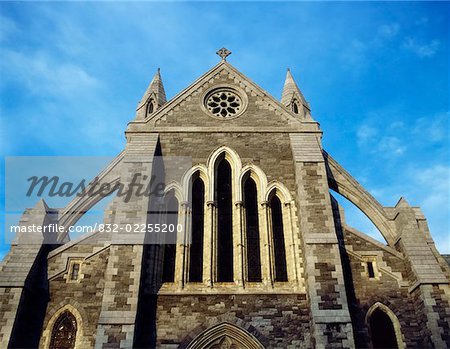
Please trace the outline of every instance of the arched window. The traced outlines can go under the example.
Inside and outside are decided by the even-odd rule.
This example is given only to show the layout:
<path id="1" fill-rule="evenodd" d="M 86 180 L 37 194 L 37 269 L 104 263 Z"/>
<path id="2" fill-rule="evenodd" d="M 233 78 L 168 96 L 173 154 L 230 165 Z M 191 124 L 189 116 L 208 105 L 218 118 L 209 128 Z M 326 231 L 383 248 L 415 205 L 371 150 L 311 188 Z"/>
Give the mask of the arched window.
<path id="1" fill-rule="evenodd" d="M 395 330 L 394 325 L 389 315 L 379 307 L 376 307 L 371 313 L 369 317 L 369 321 L 370 331 L 373 348 L 399 348 L 396 331 Z"/>
<path id="2" fill-rule="evenodd" d="M 77 329 L 77 325 L 75 317 L 68 311 L 64 311 L 55 322 L 52 332 L 50 347 L 50 349 L 71 349 L 75 347 L 75 342 Z"/>
<path id="3" fill-rule="evenodd" d="M 218 215 L 217 234 L 217 244 L 218 248 L 217 255 L 217 281 L 222 282 L 229 282 L 233 281 L 233 250 L 232 227 L 232 201 L 231 178 L 231 167 L 227 160 L 224 157 L 219 163 L 216 169 L 216 198 Z"/>
<path id="4" fill-rule="evenodd" d="M 294 100 L 292 103 L 292 110 L 295 114 L 299 114 L 299 110 L 297 100 Z"/>
<path id="5" fill-rule="evenodd" d="M 244 205 L 245 211 L 246 233 L 246 247 L 247 269 L 247 280 L 251 282 L 256 282 L 261 281 L 261 268 L 260 245 L 259 220 L 258 214 L 257 191 L 256 185 L 253 179 L 249 177 L 244 184 Z"/>
<path id="6" fill-rule="evenodd" d="M 275 280 L 281 282 L 288 281 L 287 273 L 286 260 L 286 255 L 283 224 L 282 207 L 279 198 L 274 194 L 270 200 L 271 223 L 272 227 L 273 245 Z"/>
<path id="7" fill-rule="evenodd" d="M 147 105 L 147 116 L 150 115 L 154 112 L 154 103 L 153 99 L 150 99 Z"/>
<path id="8" fill-rule="evenodd" d="M 189 282 L 201 282 L 203 277 L 203 248 L 204 226 L 204 217 L 205 189 L 204 184 L 201 178 L 197 176 L 194 180 L 192 184 L 192 230 L 189 260 Z"/>
<path id="9" fill-rule="evenodd" d="M 174 282 L 175 270 L 176 243 L 177 239 L 178 210 L 178 201 L 173 193 L 166 198 L 166 222 L 167 226 L 164 252 L 163 273 L 163 282 Z"/>

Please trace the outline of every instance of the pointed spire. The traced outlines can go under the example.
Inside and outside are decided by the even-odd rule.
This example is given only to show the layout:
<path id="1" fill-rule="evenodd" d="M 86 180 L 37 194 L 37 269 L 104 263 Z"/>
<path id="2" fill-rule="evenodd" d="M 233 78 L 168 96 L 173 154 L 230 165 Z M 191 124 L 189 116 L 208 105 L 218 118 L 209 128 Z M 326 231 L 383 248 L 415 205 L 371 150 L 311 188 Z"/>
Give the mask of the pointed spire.
<path id="1" fill-rule="evenodd" d="M 158 106 L 165 104 L 167 100 L 160 72 L 160 68 L 158 68 L 157 71 L 150 84 L 150 87 L 151 91 L 155 93 L 157 98 Z"/>
<path id="2" fill-rule="evenodd" d="M 141 109 L 145 105 L 149 102 L 150 98 L 154 100 L 155 104 L 154 106 L 155 110 L 165 104 L 167 100 L 160 72 L 160 68 L 159 67 L 138 105 L 137 110 Z"/>
<path id="3" fill-rule="evenodd" d="M 281 103 L 286 106 L 289 106 L 294 98 L 296 97 L 299 99 L 301 103 L 307 107 L 308 107 L 305 99 L 303 95 L 297 85 L 291 73 L 289 68 L 288 67 L 285 82 L 282 94 Z"/>

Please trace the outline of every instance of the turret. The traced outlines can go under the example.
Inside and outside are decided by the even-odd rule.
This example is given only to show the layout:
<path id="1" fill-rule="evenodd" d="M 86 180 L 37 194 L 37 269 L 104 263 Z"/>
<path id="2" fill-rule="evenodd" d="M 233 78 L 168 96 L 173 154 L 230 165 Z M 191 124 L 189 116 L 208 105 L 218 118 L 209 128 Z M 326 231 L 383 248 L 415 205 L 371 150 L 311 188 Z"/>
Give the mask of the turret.
<path id="1" fill-rule="evenodd" d="M 300 118 L 305 119 L 311 119 L 310 109 L 309 105 L 294 80 L 289 68 L 287 70 L 286 78 L 283 90 L 281 99 L 281 103 L 295 114 L 299 115 Z"/>
<path id="2" fill-rule="evenodd" d="M 159 67 L 143 96 L 141 100 L 138 104 L 136 111 L 136 119 L 142 120 L 148 117 L 154 113 L 163 105 L 164 105 L 167 101 Z"/>

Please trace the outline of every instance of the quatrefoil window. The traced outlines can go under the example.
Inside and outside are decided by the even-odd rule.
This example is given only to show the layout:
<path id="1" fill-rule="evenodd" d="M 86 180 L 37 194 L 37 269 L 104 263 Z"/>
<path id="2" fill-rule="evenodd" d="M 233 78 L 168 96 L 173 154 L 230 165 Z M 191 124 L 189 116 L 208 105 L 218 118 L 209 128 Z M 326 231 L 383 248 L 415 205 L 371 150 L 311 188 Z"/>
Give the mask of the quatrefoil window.
<path id="1" fill-rule="evenodd" d="M 223 118 L 227 118 L 235 116 L 239 114 L 243 108 L 243 103 L 241 97 L 234 91 L 230 89 L 221 89 L 210 92 L 206 98 L 205 105 L 208 111 L 215 116 Z"/>

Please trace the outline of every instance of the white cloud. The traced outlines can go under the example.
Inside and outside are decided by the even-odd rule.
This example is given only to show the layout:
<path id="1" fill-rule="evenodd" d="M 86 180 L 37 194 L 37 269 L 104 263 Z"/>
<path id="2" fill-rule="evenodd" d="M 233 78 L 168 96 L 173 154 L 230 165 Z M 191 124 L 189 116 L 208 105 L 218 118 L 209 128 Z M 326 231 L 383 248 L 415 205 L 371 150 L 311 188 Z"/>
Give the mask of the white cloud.
<path id="1" fill-rule="evenodd" d="M 359 145 L 362 146 L 368 142 L 373 142 L 373 139 L 377 136 L 378 132 L 379 131 L 375 128 L 367 125 L 362 124 L 358 129 L 357 132 L 357 140 Z"/>
<path id="2" fill-rule="evenodd" d="M 382 137 L 381 139 L 377 146 L 377 151 L 379 151 L 383 153 L 383 155 L 392 156 L 392 155 L 397 156 L 402 155 L 405 151 L 406 147 L 405 147 L 400 139 L 392 136 Z"/>
<path id="3" fill-rule="evenodd" d="M 445 141 L 449 136 L 449 128 L 450 112 L 444 112 L 446 113 L 441 113 L 427 117 L 424 117 L 417 119 L 412 130 L 413 135 L 422 142 L 432 142 L 430 143 Z"/>
<path id="4" fill-rule="evenodd" d="M 411 202 L 412 205 L 419 204 L 427 219 L 430 229 L 432 235 L 435 240 L 437 248 L 443 253 L 450 253 L 450 221 L 449 217 L 450 199 L 450 168 L 448 164 L 437 164 L 428 168 L 415 168 L 412 176 L 412 180 L 410 194 L 418 202 Z"/>
<path id="5" fill-rule="evenodd" d="M 437 192 L 441 192 L 445 193 L 447 197 L 450 193 L 450 167 L 438 164 L 430 168 L 423 169 L 417 170 L 414 176 L 419 184 L 427 187 Z"/>
<path id="6" fill-rule="evenodd" d="M 396 23 L 391 23 L 393 24 L 385 24 L 381 25 L 378 29 L 378 36 L 381 38 L 390 39 L 394 37 L 398 34 L 400 26 Z"/>
<path id="7" fill-rule="evenodd" d="M 364 149 L 368 149 L 371 153 L 375 153 L 379 154 L 384 157 L 399 156 L 405 152 L 406 148 L 398 137 L 389 135 L 381 136 L 382 131 L 375 127 L 364 124 L 357 129 L 356 133 L 358 146 Z M 399 124 L 398 127 L 403 126 Z"/>
<path id="8" fill-rule="evenodd" d="M 87 72 L 81 67 L 69 62 L 61 62 L 43 53 L 38 53 L 28 54 L 11 50 L 4 50 L 2 54 L 2 60 L 0 64 L 0 70 L 5 72 L 5 76 L 16 82 L 23 82 L 30 92 L 37 95 L 71 95 L 75 93 L 85 93 L 87 89 L 97 88 L 101 85 L 99 81 Z"/>
<path id="9" fill-rule="evenodd" d="M 402 46 L 414 53 L 420 58 L 425 58 L 434 56 L 437 52 L 441 44 L 439 40 L 434 39 L 428 43 L 419 43 L 415 38 L 407 37 L 404 41 Z"/>

